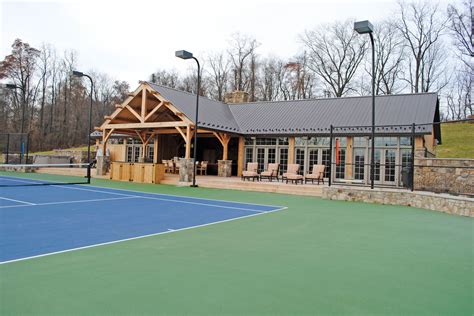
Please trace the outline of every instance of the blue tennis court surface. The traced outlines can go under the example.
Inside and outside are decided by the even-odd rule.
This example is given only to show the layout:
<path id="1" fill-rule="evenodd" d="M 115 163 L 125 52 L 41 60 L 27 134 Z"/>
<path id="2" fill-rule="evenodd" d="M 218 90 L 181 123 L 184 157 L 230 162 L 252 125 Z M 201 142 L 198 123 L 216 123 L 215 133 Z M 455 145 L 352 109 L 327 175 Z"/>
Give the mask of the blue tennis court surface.
<path id="1" fill-rule="evenodd" d="M 18 186 L 0 188 L 0 264 L 12 261 L 106 243 L 200 226 L 275 211 L 283 208 L 277 206 L 249 204 L 235 202 L 156 194 L 81 185 L 56 185 L 52 186 Z M 0 175 L 0 184 L 8 184 L 15 181 L 25 181 Z"/>

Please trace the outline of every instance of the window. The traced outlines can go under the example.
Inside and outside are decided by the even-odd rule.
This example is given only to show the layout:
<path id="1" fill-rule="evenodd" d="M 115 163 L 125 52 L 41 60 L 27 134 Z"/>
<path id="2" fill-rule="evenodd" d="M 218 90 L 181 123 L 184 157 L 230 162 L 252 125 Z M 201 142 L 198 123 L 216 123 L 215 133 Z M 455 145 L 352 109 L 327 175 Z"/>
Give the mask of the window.
<path id="1" fill-rule="evenodd" d="M 258 170 L 259 172 L 264 170 L 265 158 L 265 148 L 257 148 L 257 156 Z"/>
<path id="2" fill-rule="evenodd" d="M 286 137 L 280 137 L 282 138 L 278 138 L 278 145 L 283 146 L 288 146 L 289 144 L 288 138 Z"/>
<path id="3" fill-rule="evenodd" d="M 288 159 L 288 148 L 280 148 L 279 159 L 281 173 L 283 173 L 287 171 Z"/>
<path id="4" fill-rule="evenodd" d="M 245 145 L 254 145 L 254 140 L 255 140 L 254 138 L 246 137 L 245 140 Z"/>
<path id="5" fill-rule="evenodd" d="M 339 152 L 339 164 L 336 165 L 335 173 L 335 177 L 338 179 L 344 179 L 345 177 L 345 149 L 340 149 Z M 336 151 L 335 154 L 337 154 Z"/>
<path id="6" fill-rule="evenodd" d="M 325 169 L 324 177 L 329 178 L 330 172 L 330 150 L 328 149 L 323 149 L 322 152 L 322 164 L 324 164 L 326 166 Z"/>
<path id="7" fill-rule="evenodd" d="M 366 147 L 368 139 L 365 137 L 354 137 L 353 142 L 353 146 L 356 147 Z"/>
<path id="8" fill-rule="evenodd" d="M 307 139 L 304 137 L 295 137 L 295 147 L 298 146 L 305 146 L 306 144 Z"/>
<path id="9" fill-rule="evenodd" d="M 388 149 L 390 150 L 385 150 L 385 181 L 392 182 L 396 181 L 395 180 L 395 168 L 396 162 L 395 164 L 396 154 L 396 150 L 392 149 Z"/>
<path id="10" fill-rule="evenodd" d="M 377 147 L 396 146 L 398 145 L 397 137 L 375 137 L 375 146 Z"/>
<path id="11" fill-rule="evenodd" d="M 411 146 L 412 144 L 412 140 L 411 142 L 412 138 L 410 137 L 400 137 L 400 146 Z"/>
<path id="12" fill-rule="evenodd" d="M 245 165 L 250 162 L 253 162 L 253 148 L 245 148 Z"/>
<path id="13" fill-rule="evenodd" d="M 308 160 L 308 169 L 311 170 L 312 170 L 312 166 L 315 164 L 318 164 L 318 157 L 319 149 L 309 149 Z"/>
<path id="14" fill-rule="evenodd" d="M 305 149 L 303 148 L 296 148 L 295 151 L 296 156 L 295 157 L 295 163 L 300 165 L 300 170 L 303 170 L 304 172 L 305 153 Z"/>
<path id="15" fill-rule="evenodd" d="M 365 149 L 359 149 L 361 148 L 357 149 L 354 149 L 354 179 L 359 180 L 364 180 L 364 173 L 365 165 L 364 167 L 365 161 Z"/>
<path id="16" fill-rule="evenodd" d="M 277 139 L 275 138 L 257 138 L 256 141 L 256 145 L 276 145 L 277 141 Z"/>

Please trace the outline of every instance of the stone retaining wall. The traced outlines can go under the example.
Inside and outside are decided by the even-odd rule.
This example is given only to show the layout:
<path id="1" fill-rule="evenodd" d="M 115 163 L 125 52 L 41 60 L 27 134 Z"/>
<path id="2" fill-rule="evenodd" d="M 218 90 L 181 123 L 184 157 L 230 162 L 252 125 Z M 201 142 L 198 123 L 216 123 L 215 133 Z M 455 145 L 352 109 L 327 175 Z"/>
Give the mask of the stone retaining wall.
<path id="1" fill-rule="evenodd" d="M 433 192 L 470 195 L 474 195 L 474 159 L 456 159 L 422 158 L 415 158 L 415 167 L 414 184 L 415 190 L 429 191 Z"/>
<path id="2" fill-rule="evenodd" d="M 374 190 L 364 187 L 333 186 L 329 187 L 323 187 L 322 198 L 333 200 L 358 201 L 372 203 L 409 206 L 444 212 L 450 214 L 465 216 L 474 217 L 474 198 L 457 196 L 453 196 L 446 194 L 439 194 L 430 192 L 408 191 L 407 190 L 378 188 Z"/>

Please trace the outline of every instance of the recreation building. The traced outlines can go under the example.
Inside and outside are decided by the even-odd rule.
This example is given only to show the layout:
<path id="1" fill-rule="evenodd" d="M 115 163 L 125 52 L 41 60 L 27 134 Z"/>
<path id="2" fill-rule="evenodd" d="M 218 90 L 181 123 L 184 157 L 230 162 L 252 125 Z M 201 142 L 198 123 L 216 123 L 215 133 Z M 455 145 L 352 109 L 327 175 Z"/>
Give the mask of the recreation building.
<path id="1" fill-rule="evenodd" d="M 259 171 L 265 170 L 269 163 L 279 163 L 279 174 L 285 172 L 289 164 L 300 164 L 300 174 L 309 173 L 314 164 L 326 165 L 324 176 L 335 182 L 367 184 L 369 179 L 371 144 L 371 96 L 365 96 L 278 101 L 266 101 L 248 102 L 248 93 L 240 91 L 226 93 L 224 103 L 199 96 L 197 161 L 206 161 L 207 175 L 230 176 L 240 176 L 249 162 L 257 162 Z M 111 162 L 130 164 L 159 165 L 167 161 L 174 161 L 177 168 L 181 167 L 180 181 L 190 181 L 192 166 L 193 137 L 196 133 L 195 124 L 196 95 L 148 82 L 141 82 L 138 88 L 129 95 L 110 116 L 105 116 L 103 124 L 96 128 L 97 143 L 104 153 L 109 148 Z M 417 156 L 432 157 L 435 145 L 441 142 L 439 123 L 439 101 L 436 93 L 420 93 L 376 96 L 375 181 L 380 185 L 401 186 L 401 169 L 411 162 L 413 147 Z M 102 163 L 97 172 L 106 173 Z M 112 163 L 112 173 L 117 173 Z M 157 172 L 149 168 L 147 173 Z M 116 165 L 123 169 L 124 165 Z"/>

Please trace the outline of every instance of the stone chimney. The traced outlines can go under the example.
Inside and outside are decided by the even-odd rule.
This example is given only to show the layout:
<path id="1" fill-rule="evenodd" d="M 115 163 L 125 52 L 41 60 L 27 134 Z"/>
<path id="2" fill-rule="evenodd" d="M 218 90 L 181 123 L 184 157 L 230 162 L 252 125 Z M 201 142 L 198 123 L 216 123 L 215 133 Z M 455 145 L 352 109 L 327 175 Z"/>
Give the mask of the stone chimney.
<path id="1" fill-rule="evenodd" d="M 248 102 L 249 96 L 249 95 L 247 92 L 243 91 L 235 91 L 233 92 L 225 93 L 224 98 L 224 102 L 227 103 L 244 103 Z"/>

